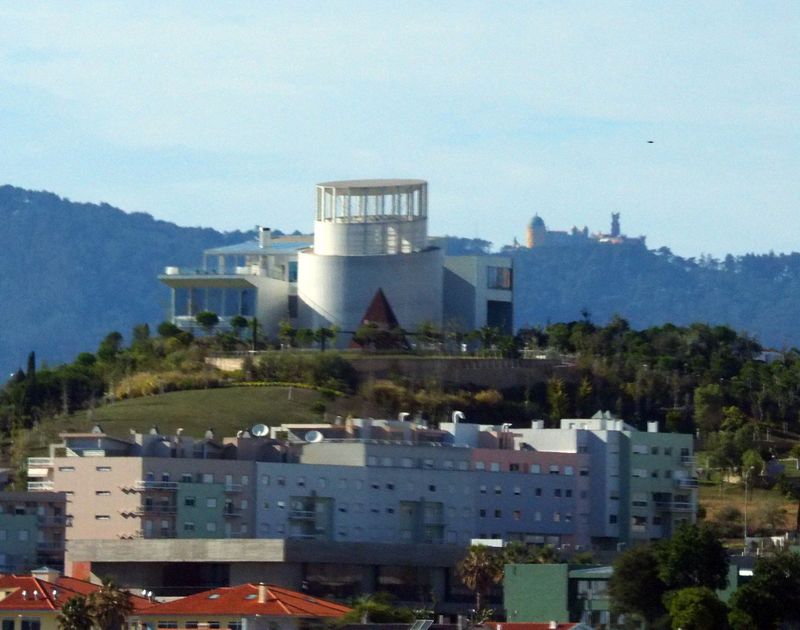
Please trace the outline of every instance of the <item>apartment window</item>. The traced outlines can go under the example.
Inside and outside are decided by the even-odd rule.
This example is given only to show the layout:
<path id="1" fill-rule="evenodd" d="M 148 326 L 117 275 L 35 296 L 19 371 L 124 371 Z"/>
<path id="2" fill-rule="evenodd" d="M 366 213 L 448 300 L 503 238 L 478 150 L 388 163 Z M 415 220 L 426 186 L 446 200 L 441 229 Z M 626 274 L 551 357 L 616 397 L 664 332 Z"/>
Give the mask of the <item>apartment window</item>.
<path id="1" fill-rule="evenodd" d="M 110 496 L 111 494 L 111 492 L 107 490 L 97 490 L 99 491 L 95 491 L 95 495 L 98 496 Z"/>
<path id="2" fill-rule="evenodd" d="M 168 472 L 164 472 L 161 476 L 161 481 L 164 482 L 169 482 L 170 480 L 170 475 Z M 109 466 L 109 470 L 110 472 L 110 468 Z"/>
<path id="3" fill-rule="evenodd" d="M 242 499 L 240 504 L 240 508 L 245 511 L 248 507 L 248 500 L 246 499 Z"/>
<path id="4" fill-rule="evenodd" d="M 230 621 L 227 626 L 228 630 L 242 630 L 242 622 L 240 621 Z M 296 296 L 289 296 L 291 297 L 295 297 L 296 299 Z"/>
<path id="5" fill-rule="evenodd" d="M 390 457 L 382 457 L 381 460 L 381 466 L 387 467 L 391 467 L 393 464 L 393 459 Z"/>
<path id="6" fill-rule="evenodd" d="M 96 466 L 96 471 L 99 472 L 111 472 L 111 466 Z"/>
<path id="7" fill-rule="evenodd" d="M 514 495 L 515 495 L 519 496 L 521 493 L 521 488 L 518 486 L 514 486 L 513 491 Z"/>
<path id="8" fill-rule="evenodd" d="M 501 518 L 502 516 L 502 510 L 498 509 L 494 510 L 494 517 L 497 518 Z"/>
<path id="9" fill-rule="evenodd" d="M 58 472 L 74 472 L 75 470 L 74 466 L 60 466 L 58 470 L 60 471 Z"/>
<path id="10" fill-rule="evenodd" d="M 390 508 L 386 508 L 387 515 L 388 514 L 394 514 L 395 512 L 394 508 L 388 507 Z"/>
<path id="11" fill-rule="evenodd" d="M 429 469 L 433 469 L 435 465 L 434 459 L 427 458 L 423 460 L 423 468 Z"/>
<path id="12" fill-rule="evenodd" d="M 196 503 L 196 497 L 192 496 L 188 496 L 184 497 L 184 505 L 187 507 L 195 507 Z"/>
<path id="13" fill-rule="evenodd" d="M 0 626 L 0 630 L 14 630 L 14 626 L 15 622 L 13 619 L 3 619 L 2 621 L 2 625 Z"/>
<path id="14" fill-rule="evenodd" d="M 371 488 L 375 490 L 379 490 L 380 488 L 380 484 L 378 483 L 372 483 L 371 486 Z"/>
<path id="15" fill-rule="evenodd" d="M 401 457 L 401 466 L 405 468 L 411 468 L 414 466 L 414 462 L 412 458 L 407 457 L 403 457 L 402 459 Z"/>
<path id="16" fill-rule="evenodd" d="M 206 531 L 209 532 L 216 532 L 217 528 L 215 522 L 207 522 L 206 525 Z"/>
<path id="17" fill-rule="evenodd" d="M 566 513 L 564 516 L 564 518 L 565 522 L 570 523 L 572 522 L 572 514 L 570 513 Z"/>
<path id="18" fill-rule="evenodd" d="M 193 481 L 193 477 L 191 473 L 183 473 L 180 479 L 182 483 L 192 483 Z"/>
<path id="19" fill-rule="evenodd" d="M 207 484 L 215 483 L 214 482 L 214 475 L 210 473 L 204 473 L 202 476 L 202 483 Z"/>
<path id="20" fill-rule="evenodd" d="M 562 493 L 562 492 L 560 488 L 556 488 L 555 490 L 554 488 L 553 495 L 555 497 L 561 497 Z"/>
<path id="21" fill-rule="evenodd" d="M 41 630 L 41 620 L 34 618 L 22 618 L 20 628 L 20 630 Z"/>
<path id="22" fill-rule="evenodd" d="M 668 469 L 664 471 L 664 478 L 669 479 L 671 479 L 673 476 L 673 471 L 669 469 Z"/>
<path id="23" fill-rule="evenodd" d="M 534 521 L 539 522 L 542 520 L 541 512 L 539 511 L 535 511 L 534 514 Z"/>
<path id="24" fill-rule="evenodd" d="M 104 514 L 96 514 L 94 519 L 101 521 L 106 521 L 110 520 L 110 515 Z"/>
<path id="25" fill-rule="evenodd" d="M 535 487 L 534 495 L 538 497 L 542 496 L 542 488 L 537 487 L 536 489 Z"/>
<path id="26" fill-rule="evenodd" d="M 436 485 L 432 484 L 429 484 L 428 488 L 430 492 L 436 492 Z"/>
<path id="27" fill-rule="evenodd" d="M 466 460 L 462 460 L 457 462 L 457 469 L 461 471 L 465 471 L 468 470 L 468 463 Z"/>
<path id="28" fill-rule="evenodd" d="M 477 470 L 481 471 L 485 470 L 485 466 L 484 462 L 475 462 L 475 470 Z"/>
<path id="29" fill-rule="evenodd" d="M 565 497 L 567 498 L 571 498 L 573 494 L 572 490 L 570 489 L 566 489 L 565 492 Z"/>
<path id="30" fill-rule="evenodd" d="M 664 455 L 669 456 L 673 455 L 672 454 L 672 447 L 664 447 Z"/>
<path id="31" fill-rule="evenodd" d="M 513 520 L 517 521 L 521 520 L 521 511 L 519 510 L 514 510 L 512 513 Z"/>
<path id="32" fill-rule="evenodd" d="M 444 460 L 443 463 L 443 469 L 448 470 L 452 470 L 454 466 L 453 461 L 451 460 Z"/>
<path id="33" fill-rule="evenodd" d="M 480 509 L 479 512 L 479 516 L 481 517 L 485 517 L 486 515 L 486 510 L 484 509 Z"/>
<path id="34" fill-rule="evenodd" d="M 652 446 L 650 450 L 651 455 L 658 455 L 659 453 L 659 448 L 656 446 Z"/>
<path id="35" fill-rule="evenodd" d="M 286 506 L 285 501 L 277 501 L 277 505 L 278 509 L 285 509 Z"/>
<path id="36" fill-rule="evenodd" d="M 632 476 L 638 478 L 646 478 L 647 476 L 647 471 L 644 469 L 634 469 L 632 472 Z"/>
<path id="37" fill-rule="evenodd" d="M 482 484 L 482 485 L 479 486 L 479 490 L 480 494 L 486 494 L 487 492 L 487 486 Z"/>
<path id="38" fill-rule="evenodd" d="M 367 459 L 367 465 L 370 466 L 376 466 L 378 461 L 376 456 L 368 456 Z"/>
<path id="39" fill-rule="evenodd" d="M 583 467 L 579 469 L 579 476 L 588 476 L 589 474 L 589 470 L 587 467 Z"/>
<path id="40" fill-rule="evenodd" d="M 490 462 L 490 471 L 493 472 L 499 472 L 500 470 L 500 464 L 496 462 L 492 462 L 491 464 Z"/>
<path id="41" fill-rule="evenodd" d="M 298 477 L 296 482 L 298 487 L 305 487 L 306 483 L 306 481 L 305 477 L 301 477 L 303 476 L 299 477 Z"/>
<path id="42" fill-rule="evenodd" d="M 487 289 L 506 290 L 512 290 L 512 272 L 511 268 L 492 266 L 486 266 L 487 276 Z"/>
<path id="43" fill-rule="evenodd" d="M 395 489 L 395 485 L 392 483 L 387 483 L 386 485 L 386 489 L 389 490 L 393 490 Z"/>
<path id="44" fill-rule="evenodd" d="M 174 629 L 178 628 L 177 621 L 157 621 L 157 628 L 162 629 L 162 628 L 169 629 Z"/>
<path id="45" fill-rule="evenodd" d="M 344 505 L 339 506 L 338 511 L 341 513 L 347 513 L 348 509 L 345 503 Z"/>
<path id="46" fill-rule="evenodd" d="M 609 517 L 609 524 L 617 524 L 618 520 L 618 516 L 615 514 L 610 514 Z"/>
<path id="47" fill-rule="evenodd" d="M 554 475 L 558 475 L 560 471 L 558 465 L 550 465 L 549 468 L 549 474 Z"/>
<path id="48" fill-rule="evenodd" d="M 564 474 L 568 476 L 570 476 L 574 475 L 574 468 L 571 466 L 565 466 L 564 469 Z"/>
<path id="49" fill-rule="evenodd" d="M 194 532 L 195 530 L 195 523 L 193 522 L 184 522 L 183 526 L 183 530 L 186 532 Z"/>
<path id="50" fill-rule="evenodd" d="M 199 622 L 197 621 L 186 621 L 184 627 L 187 629 L 193 630 L 198 628 L 199 626 Z"/>
<path id="51" fill-rule="evenodd" d="M 280 476 L 276 478 L 276 484 L 279 486 L 285 486 L 286 481 L 285 478 L 286 477 Z"/>
<path id="52" fill-rule="evenodd" d="M 556 522 L 560 522 L 561 520 L 561 516 L 560 512 L 554 512 L 553 515 L 553 521 Z"/>
<path id="53" fill-rule="evenodd" d="M 29 540 L 30 538 L 28 530 L 19 530 L 18 533 L 18 539 L 20 542 L 24 542 Z"/>
<path id="54" fill-rule="evenodd" d="M 247 475 L 242 475 L 241 480 L 241 485 L 244 486 L 248 486 L 249 484 L 249 476 Z"/>
<path id="55" fill-rule="evenodd" d="M 217 506 L 217 499 L 212 497 L 206 499 L 206 507 L 209 508 L 216 508 Z"/>
<path id="56" fill-rule="evenodd" d="M 497 495 L 501 495 L 502 493 L 502 487 L 498 485 L 497 484 L 494 488 L 494 494 Z"/>
<path id="57" fill-rule="evenodd" d="M 656 470 L 651 471 L 651 478 L 659 478 L 659 472 L 656 468 Z"/>
<path id="58" fill-rule="evenodd" d="M 514 472 L 519 472 L 520 470 L 520 464 L 518 463 L 510 463 L 509 466 L 509 471 Z"/>

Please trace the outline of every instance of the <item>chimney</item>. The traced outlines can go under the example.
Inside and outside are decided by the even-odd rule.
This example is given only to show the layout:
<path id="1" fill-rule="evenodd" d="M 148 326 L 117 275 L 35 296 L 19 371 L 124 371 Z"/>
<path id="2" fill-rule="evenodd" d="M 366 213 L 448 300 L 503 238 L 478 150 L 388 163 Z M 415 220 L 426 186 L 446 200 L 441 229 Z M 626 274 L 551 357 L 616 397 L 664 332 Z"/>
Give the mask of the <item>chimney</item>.
<path id="1" fill-rule="evenodd" d="M 258 585 L 258 603 L 262 604 L 266 603 L 267 599 L 267 587 L 262 581 Z"/>
<path id="2" fill-rule="evenodd" d="M 268 248 L 271 244 L 271 229 L 268 227 L 258 227 L 258 242 L 260 248 Z"/>

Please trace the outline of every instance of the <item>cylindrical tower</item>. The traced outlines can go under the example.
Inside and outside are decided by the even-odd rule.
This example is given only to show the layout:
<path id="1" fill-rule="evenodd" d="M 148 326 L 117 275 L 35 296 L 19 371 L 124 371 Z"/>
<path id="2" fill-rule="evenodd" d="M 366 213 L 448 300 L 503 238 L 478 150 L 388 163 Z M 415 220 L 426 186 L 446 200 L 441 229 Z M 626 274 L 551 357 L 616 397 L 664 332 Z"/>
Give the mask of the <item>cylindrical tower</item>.
<path id="1" fill-rule="evenodd" d="M 355 331 L 377 290 L 382 289 L 401 326 L 410 331 L 424 321 L 441 322 L 442 302 L 443 252 L 427 245 L 427 181 L 390 179 L 386 180 L 360 180 L 322 183 L 317 186 L 317 208 L 313 249 L 301 251 L 298 257 L 298 293 L 304 311 L 301 315 L 302 324 L 311 327 L 334 324 L 344 331 Z"/>

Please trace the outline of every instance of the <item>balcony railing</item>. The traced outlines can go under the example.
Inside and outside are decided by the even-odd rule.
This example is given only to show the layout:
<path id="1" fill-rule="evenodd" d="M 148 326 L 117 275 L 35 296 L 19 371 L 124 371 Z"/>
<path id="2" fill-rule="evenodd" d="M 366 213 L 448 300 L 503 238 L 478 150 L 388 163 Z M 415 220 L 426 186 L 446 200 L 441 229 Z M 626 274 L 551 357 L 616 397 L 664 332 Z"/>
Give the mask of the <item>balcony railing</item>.
<path id="1" fill-rule="evenodd" d="M 698 488 L 698 480 L 691 478 L 677 478 L 675 481 L 677 486 L 681 488 Z"/>
<path id="2" fill-rule="evenodd" d="M 149 490 L 164 490 L 173 491 L 178 489 L 178 483 L 170 481 L 139 480 L 134 483 L 134 489 L 144 491 Z"/>
<path id="3" fill-rule="evenodd" d="M 53 459 L 49 457 L 29 457 L 27 460 L 27 464 L 28 468 L 52 468 L 54 464 L 53 463 Z"/>
<path id="4" fill-rule="evenodd" d="M 42 527 L 62 527 L 71 526 L 73 518 L 65 516 L 37 516 L 37 524 Z"/>
<path id="5" fill-rule="evenodd" d="M 224 517 L 242 517 L 242 510 L 235 508 L 225 508 L 223 512 Z"/>
<path id="6" fill-rule="evenodd" d="M 657 509 L 676 512 L 691 512 L 695 511 L 694 504 L 690 502 L 674 501 L 659 501 L 655 504 Z"/>
<path id="7" fill-rule="evenodd" d="M 138 515 L 149 514 L 173 514 L 177 512 L 177 506 L 173 505 L 142 505 L 134 512 Z"/>
<path id="8" fill-rule="evenodd" d="M 696 458 L 694 456 L 682 455 L 680 459 L 681 459 L 681 464 L 685 466 L 690 466 L 688 467 L 694 466 L 696 462 Z"/>
<path id="9" fill-rule="evenodd" d="M 27 482 L 27 489 L 32 492 L 39 491 L 54 491 L 54 481 L 36 481 L 34 482 Z"/>
<path id="10" fill-rule="evenodd" d="M 289 519 L 296 520 L 315 520 L 316 514 L 313 510 L 290 510 L 289 515 Z"/>

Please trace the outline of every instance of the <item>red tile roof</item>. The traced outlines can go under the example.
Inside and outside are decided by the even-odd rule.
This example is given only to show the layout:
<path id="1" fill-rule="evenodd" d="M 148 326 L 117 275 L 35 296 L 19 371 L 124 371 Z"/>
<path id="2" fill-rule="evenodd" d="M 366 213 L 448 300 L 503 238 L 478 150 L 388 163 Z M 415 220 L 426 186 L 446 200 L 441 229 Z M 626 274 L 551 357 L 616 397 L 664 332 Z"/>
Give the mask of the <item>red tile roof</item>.
<path id="1" fill-rule="evenodd" d="M 266 586 L 266 600 L 263 604 L 258 601 L 259 584 L 246 583 L 238 586 L 218 588 L 152 606 L 148 609 L 139 611 L 141 616 L 160 615 L 232 615 L 251 616 L 255 615 L 268 616 L 318 618 L 338 618 L 351 610 L 347 607 L 280 587 L 270 585 Z"/>
<path id="2" fill-rule="evenodd" d="M 100 590 L 100 586 L 86 581 L 60 576 L 53 582 L 30 576 L 19 576 L 11 574 L 0 574 L 0 591 L 13 591 L 0 601 L 0 612 L 7 611 L 57 611 L 69 599 L 74 596 L 84 596 L 96 591 Z M 131 594 L 131 600 L 136 610 L 152 606 L 152 601 Z"/>

